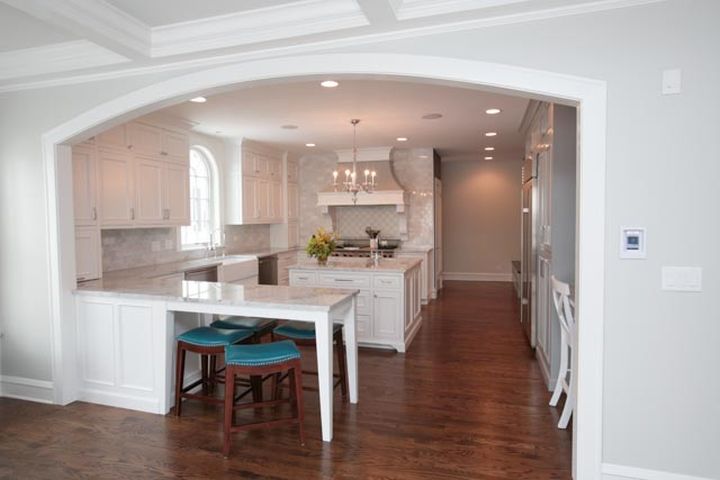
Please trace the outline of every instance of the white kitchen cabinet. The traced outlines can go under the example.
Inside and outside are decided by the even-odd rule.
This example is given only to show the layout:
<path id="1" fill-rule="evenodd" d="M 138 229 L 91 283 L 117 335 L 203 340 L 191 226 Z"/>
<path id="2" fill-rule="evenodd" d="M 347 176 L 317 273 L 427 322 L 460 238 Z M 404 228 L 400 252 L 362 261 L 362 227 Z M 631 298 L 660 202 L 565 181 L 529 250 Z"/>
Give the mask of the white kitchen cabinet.
<path id="1" fill-rule="evenodd" d="M 258 205 L 258 198 L 257 189 L 258 179 L 251 177 L 243 177 L 242 180 L 243 215 L 242 216 L 243 223 L 257 223 L 260 218 L 260 211 Z"/>
<path id="2" fill-rule="evenodd" d="M 173 225 L 188 225 L 191 223 L 190 216 L 189 193 L 189 171 L 187 165 L 181 165 L 170 163 L 165 163 L 165 174 L 166 184 L 164 198 L 165 219 L 168 224 Z"/>
<path id="3" fill-rule="evenodd" d="M 189 141 L 188 136 L 182 133 L 168 131 L 164 131 L 162 139 L 162 148 L 161 155 L 167 157 L 167 161 L 187 165 L 189 162 Z"/>
<path id="4" fill-rule="evenodd" d="M 269 182 L 269 210 L 268 223 L 282 223 L 284 214 L 283 205 L 283 187 L 281 182 Z"/>
<path id="5" fill-rule="evenodd" d="M 298 184 L 294 183 L 287 183 L 287 217 L 288 221 L 297 221 L 299 218 L 299 188 Z"/>
<path id="6" fill-rule="evenodd" d="M 98 218 L 97 199 L 97 162 L 95 153 L 95 149 L 93 145 L 81 145 L 73 147 L 72 153 L 73 181 L 74 211 L 75 224 L 78 226 L 86 226 L 97 225 Z"/>
<path id="7" fill-rule="evenodd" d="M 129 226 L 135 221 L 134 199 L 133 157 L 124 152 L 102 149 L 98 149 L 99 187 L 99 205 L 102 226 Z"/>
<path id="8" fill-rule="evenodd" d="M 79 281 L 91 280 L 100 278 L 102 270 L 100 236 L 100 230 L 95 227 L 77 227 L 75 233 L 75 247 L 76 279 Z"/>
<path id="9" fill-rule="evenodd" d="M 140 123 L 131 123 L 127 126 L 128 138 L 128 147 L 136 154 L 144 154 L 152 156 L 157 155 L 161 155 L 163 151 L 163 138 L 164 130 L 158 127 L 148 125 Z"/>
<path id="10" fill-rule="evenodd" d="M 100 133 L 95 136 L 95 144 L 111 148 L 116 148 L 124 150 L 128 149 L 128 144 L 127 129 L 125 124 L 123 124 Z"/>
<path id="11" fill-rule="evenodd" d="M 261 179 L 257 179 L 255 194 L 256 192 L 256 202 L 258 219 L 259 219 L 258 223 L 269 223 L 268 220 L 270 217 L 270 184 L 267 180 Z"/>
<path id="12" fill-rule="evenodd" d="M 136 196 L 135 207 L 135 223 L 139 225 L 154 225 L 163 223 L 165 221 L 164 198 L 165 182 L 165 168 L 163 162 L 143 157 L 135 157 L 135 192 Z"/>
<path id="13" fill-rule="evenodd" d="M 391 347 L 403 353 L 413 340 L 422 323 L 420 296 L 422 285 L 419 263 L 403 273 L 395 272 L 376 272 L 371 270 L 364 272 L 323 267 L 303 266 L 290 267 L 289 281 L 291 286 L 301 286 L 354 289 L 359 291 L 356 302 L 358 341 L 369 346 Z"/>
<path id="14" fill-rule="evenodd" d="M 288 159 L 287 162 L 287 183 L 293 183 L 297 184 L 299 181 L 299 165 L 297 161 Z"/>

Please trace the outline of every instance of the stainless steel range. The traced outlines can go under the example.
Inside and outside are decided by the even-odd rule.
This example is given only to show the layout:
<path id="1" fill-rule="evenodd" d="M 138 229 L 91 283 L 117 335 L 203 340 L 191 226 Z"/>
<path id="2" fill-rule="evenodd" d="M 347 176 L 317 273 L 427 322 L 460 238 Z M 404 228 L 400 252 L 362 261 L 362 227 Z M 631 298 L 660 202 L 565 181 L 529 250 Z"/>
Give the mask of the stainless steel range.
<path id="1" fill-rule="evenodd" d="M 360 257 L 369 258 L 371 254 L 369 239 L 366 238 L 362 239 L 338 239 L 336 249 L 332 256 L 337 257 Z M 380 239 L 378 251 L 382 258 L 393 258 L 395 255 L 395 251 L 400 245 L 400 240 L 392 239 Z"/>

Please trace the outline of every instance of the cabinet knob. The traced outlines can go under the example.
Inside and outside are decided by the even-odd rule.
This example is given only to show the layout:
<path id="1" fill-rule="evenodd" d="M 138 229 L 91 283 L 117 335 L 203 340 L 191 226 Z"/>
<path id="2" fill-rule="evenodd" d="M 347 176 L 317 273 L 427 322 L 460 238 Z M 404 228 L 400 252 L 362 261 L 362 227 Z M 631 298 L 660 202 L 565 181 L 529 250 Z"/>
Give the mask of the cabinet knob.
<path id="1" fill-rule="evenodd" d="M 132 148 L 133 150 L 133 145 L 127 145 L 127 148 L 131 150 Z"/>

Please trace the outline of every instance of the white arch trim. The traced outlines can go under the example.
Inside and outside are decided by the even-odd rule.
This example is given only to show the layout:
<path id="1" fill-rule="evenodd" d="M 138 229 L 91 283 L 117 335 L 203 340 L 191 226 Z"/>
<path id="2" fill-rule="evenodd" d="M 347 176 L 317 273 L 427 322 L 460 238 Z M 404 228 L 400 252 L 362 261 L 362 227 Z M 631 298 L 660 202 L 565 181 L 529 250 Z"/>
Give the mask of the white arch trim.
<path id="1" fill-rule="evenodd" d="M 55 403 L 66 404 L 74 400 L 75 313 L 72 292 L 74 285 L 74 243 L 71 182 L 67 168 L 62 167 L 70 161 L 70 149 L 67 142 L 84 134 L 93 134 L 110 126 L 189 97 L 198 90 L 205 93 L 235 84 L 314 75 L 388 75 L 443 82 L 457 82 L 575 102 L 580 106 L 579 125 L 577 256 L 578 354 L 577 362 L 578 399 L 575 413 L 573 462 L 575 479 L 601 479 L 602 441 L 604 249 L 606 107 L 606 84 L 602 81 L 492 63 L 443 57 L 397 54 L 344 53 L 311 55 L 271 59 L 232 64 L 172 78 L 121 96 L 91 109 L 45 133 L 42 138 L 47 190 L 48 253 L 50 276 L 53 376 Z"/>

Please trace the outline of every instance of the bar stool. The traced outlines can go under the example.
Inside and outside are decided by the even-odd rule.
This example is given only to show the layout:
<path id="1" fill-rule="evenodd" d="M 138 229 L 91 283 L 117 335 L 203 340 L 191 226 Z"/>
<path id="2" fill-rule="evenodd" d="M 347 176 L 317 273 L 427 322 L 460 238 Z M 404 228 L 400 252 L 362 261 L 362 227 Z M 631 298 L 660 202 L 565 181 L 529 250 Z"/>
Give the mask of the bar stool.
<path id="1" fill-rule="evenodd" d="M 226 330 L 209 327 L 199 327 L 186 331 L 177 337 L 176 375 L 175 396 L 175 416 L 181 416 L 182 398 L 189 398 L 203 401 L 207 403 L 222 404 L 223 400 L 209 396 L 210 385 L 214 385 L 216 379 L 215 372 L 209 373 L 208 368 L 208 356 L 224 355 L 225 347 L 248 339 L 252 336 L 252 332 L 245 330 Z M 202 375 L 200 379 L 187 386 L 184 386 L 184 374 L 186 351 L 201 354 Z M 200 384 L 203 386 L 203 394 L 188 393 Z"/>
<path id="2" fill-rule="evenodd" d="M 574 409 L 575 397 L 573 378 L 574 373 L 571 363 L 572 356 L 576 343 L 576 324 L 574 319 L 572 303 L 570 299 L 570 288 L 568 284 L 560 281 L 553 276 L 551 277 L 552 284 L 553 300 L 561 328 L 561 352 L 559 369 L 556 383 L 552 397 L 549 403 L 550 406 L 556 406 L 562 393 L 566 393 L 566 401 L 557 428 L 566 429 Z"/>
<path id="3" fill-rule="evenodd" d="M 226 458 L 230 453 L 231 433 L 245 430 L 270 427 L 283 424 L 298 423 L 300 441 L 304 446 L 302 381 L 301 360 L 300 352 L 292 341 L 286 340 L 281 342 L 240 345 L 229 345 L 225 347 L 226 375 L 226 382 L 224 402 L 223 441 L 223 454 Z M 291 393 L 290 398 L 283 400 L 275 398 L 271 400 L 241 404 L 235 404 L 235 387 L 236 377 L 240 375 L 260 376 L 271 375 L 276 378 L 285 371 L 289 380 Z M 291 404 L 292 416 L 270 420 L 243 424 L 234 424 L 234 411 L 243 408 L 251 408 L 255 409 L 270 406 L 275 406 L 287 402 Z"/>
<path id="4" fill-rule="evenodd" d="M 306 322 L 287 322 L 275 328 L 272 333 L 273 340 L 282 339 L 288 339 L 292 340 L 299 346 L 306 346 L 315 347 L 315 331 L 314 324 Z M 347 401 L 347 374 L 345 348 L 343 340 L 342 325 L 338 324 L 333 324 L 333 337 L 339 372 L 332 375 L 336 380 L 333 386 L 335 389 L 340 385 L 343 400 Z M 317 371 L 303 371 L 304 374 L 317 375 Z M 309 390 L 317 390 L 317 389 L 305 387 Z"/>

